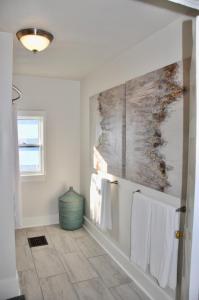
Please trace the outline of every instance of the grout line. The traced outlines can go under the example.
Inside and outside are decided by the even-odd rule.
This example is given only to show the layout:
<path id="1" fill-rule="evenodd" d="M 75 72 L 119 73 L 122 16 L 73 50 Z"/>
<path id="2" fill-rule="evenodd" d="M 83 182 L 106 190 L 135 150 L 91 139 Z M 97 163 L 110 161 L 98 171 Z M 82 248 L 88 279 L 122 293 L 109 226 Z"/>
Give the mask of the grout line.
<path id="1" fill-rule="evenodd" d="M 96 279 L 100 279 L 101 281 L 101 279 L 98 275 L 97 277 L 93 277 L 88 279 L 82 280 L 75 282 L 71 283 L 74 285 L 79 285 L 77 284 L 82 283 Z"/>
<path id="2" fill-rule="evenodd" d="M 41 281 L 41 280 L 49 279 L 57 276 L 60 276 L 60 275 L 67 275 L 66 272 L 62 272 L 58 274 L 51 275 L 46 277 L 39 278 L 39 281 Z M 67 277 L 67 276 L 66 276 Z M 68 278 L 67 279 L 68 279 Z"/>

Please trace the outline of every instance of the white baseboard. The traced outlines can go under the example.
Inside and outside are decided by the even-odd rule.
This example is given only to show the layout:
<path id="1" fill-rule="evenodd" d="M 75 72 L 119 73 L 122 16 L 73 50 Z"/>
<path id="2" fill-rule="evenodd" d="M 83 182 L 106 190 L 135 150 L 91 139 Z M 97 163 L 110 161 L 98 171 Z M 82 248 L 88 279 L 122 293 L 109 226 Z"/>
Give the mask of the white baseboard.
<path id="1" fill-rule="evenodd" d="M 44 216 L 34 217 L 27 217 L 23 218 L 23 226 L 21 227 L 33 227 L 47 225 L 58 224 L 59 222 L 59 215 L 57 214 L 53 215 Z"/>
<path id="2" fill-rule="evenodd" d="M 17 274 L 16 277 L 12 278 L 8 278 L 0 280 L 0 300 L 4 300 L 10 298 L 16 297 L 20 295 L 20 290 L 18 276 Z"/>
<path id="3" fill-rule="evenodd" d="M 165 291 L 158 287 L 156 283 L 149 276 L 143 272 L 136 266 L 132 264 L 127 256 L 109 239 L 91 222 L 88 218 L 84 217 L 84 227 L 88 232 L 102 247 L 124 271 L 145 293 L 150 299 L 155 300 L 173 300 Z"/>

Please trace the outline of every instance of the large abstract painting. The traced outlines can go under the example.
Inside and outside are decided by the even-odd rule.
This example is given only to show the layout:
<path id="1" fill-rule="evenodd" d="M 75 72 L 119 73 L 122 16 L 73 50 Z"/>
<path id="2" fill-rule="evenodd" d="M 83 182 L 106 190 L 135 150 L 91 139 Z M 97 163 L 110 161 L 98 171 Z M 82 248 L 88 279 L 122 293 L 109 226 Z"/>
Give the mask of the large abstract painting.
<path id="1" fill-rule="evenodd" d="M 94 168 L 102 170 L 119 177 L 124 177 L 123 153 L 124 149 L 123 144 L 124 130 L 123 126 L 125 123 L 125 84 L 121 85 L 103 92 L 91 98 L 91 130 L 92 152 L 92 158 L 94 161 Z"/>
<path id="2" fill-rule="evenodd" d="M 179 197 L 181 193 L 182 171 L 183 139 L 183 64 L 180 62 L 165 67 L 129 81 L 124 84 L 98 94 L 90 98 L 91 116 L 91 132 L 92 160 L 94 156 L 94 168 L 105 171 L 109 173 L 163 192 Z"/>

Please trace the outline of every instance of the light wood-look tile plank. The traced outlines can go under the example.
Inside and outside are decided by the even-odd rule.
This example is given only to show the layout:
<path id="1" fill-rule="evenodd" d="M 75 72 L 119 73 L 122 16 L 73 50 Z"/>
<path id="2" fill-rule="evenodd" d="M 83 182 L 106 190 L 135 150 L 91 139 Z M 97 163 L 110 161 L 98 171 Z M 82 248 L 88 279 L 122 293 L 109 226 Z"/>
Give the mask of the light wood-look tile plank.
<path id="1" fill-rule="evenodd" d="M 74 238 L 78 239 L 79 238 L 88 237 L 89 235 L 86 230 L 82 227 L 82 228 L 72 231 L 72 234 Z"/>
<path id="2" fill-rule="evenodd" d="M 15 236 L 16 246 L 23 246 L 28 245 L 27 235 L 26 234 L 26 230 L 24 229 L 19 229 L 15 230 Z"/>
<path id="3" fill-rule="evenodd" d="M 89 237 L 80 238 L 77 240 L 79 247 L 82 252 L 87 258 L 92 257 L 98 256 L 100 255 L 104 255 L 105 253 L 105 252 L 95 240 L 88 236 Z"/>
<path id="4" fill-rule="evenodd" d="M 94 278 L 98 276 L 97 275 L 93 268 L 84 256 L 80 253 L 61 253 L 60 256 L 64 265 L 66 271 L 72 283 L 73 283 Z"/>
<path id="5" fill-rule="evenodd" d="M 51 239 L 54 246 L 57 251 L 60 252 L 68 253 L 75 252 L 79 252 L 78 244 L 74 238 L 72 238 L 66 234 L 62 234 L 58 235 L 57 234 L 55 235 L 51 235 Z"/>
<path id="6" fill-rule="evenodd" d="M 81 282 L 74 285 L 79 296 L 80 300 L 86 300 L 90 299 L 95 300 L 114 300 L 114 299 L 110 292 L 105 286 L 99 278 L 95 278 L 90 280 Z"/>
<path id="7" fill-rule="evenodd" d="M 40 277 L 38 278 L 43 278 L 55 275 L 62 274 L 65 272 L 64 268 L 59 258 L 55 249 L 51 248 L 44 248 L 37 251 L 33 252 L 33 257 L 38 276 Z"/>
<path id="8" fill-rule="evenodd" d="M 55 224 L 53 225 L 45 226 L 46 231 L 51 235 L 58 235 L 69 232 L 64 230 L 59 226 L 61 225 Z"/>
<path id="9" fill-rule="evenodd" d="M 46 230 L 45 226 L 38 226 L 40 227 L 36 227 L 26 228 L 26 233 L 27 237 L 33 237 L 45 235 L 47 234 L 47 230 Z"/>
<path id="10" fill-rule="evenodd" d="M 74 300 L 78 300 L 77 294 L 76 293 L 72 285 L 69 281 L 66 274 L 60 274 L 62 275 L 57 275 L 52 277 L 44 278 L 46 279 L 41 279 L 40 282 L 44 298 L 44 300 L 67 300 L 65 299 Z"/>
<path id="11" fill-rule="evenodd" d="M 43 297 L 40 286 L 39 281 L 36 275 L 36 272 L 32 270 L 29 270 L 25 271 L 19 272 L 19 274 L 21 293 L 26 296 L 25 297 L 26 300 L 43 300 Z"/>
<path id="12" fill-rule="evenodd" d="M 103 280 L 105 284 L 108 288 L 131 282 L 130 278 L 126 275 L 120 267 L 107 255 L 103 255 L 103 256 L 94 257 L 89 259 L 89 260 Z"/>
<path id="13" fill-rule="evenodd" d="M 34 269 L 33 257 L 32 256 L 31 251 L 28 245 L 26 246 L 16 246 L 16 259 L 17 271 L 22 271 L 27 270 Z"/>

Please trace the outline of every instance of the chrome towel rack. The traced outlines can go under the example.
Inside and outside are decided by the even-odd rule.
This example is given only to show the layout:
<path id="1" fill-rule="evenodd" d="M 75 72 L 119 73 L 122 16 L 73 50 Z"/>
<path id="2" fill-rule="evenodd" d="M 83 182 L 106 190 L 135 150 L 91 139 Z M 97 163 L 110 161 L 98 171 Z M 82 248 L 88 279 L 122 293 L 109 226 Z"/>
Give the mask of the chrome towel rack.
<path id="1" fill-rule="evenodd" d="M 186 213 L 186 206 L 183 206 L 178 208 L 177 207 L 176 212 L 182 213 Z M 133 194 L 133 195 L 138 192 L 139 193 L 141 193 L 141 190 L 139 189 L 137 190 L 136 190 L 132 192 Z"/>
<path id="2" fill-rule="evenodd" d="M 141 193 L 141 190 L 139 189 L 135 191 L 133 191 L 133 194 L 138 193 L 136 192 Z"/>
<path id="3" fill-rule="evenodd" d="M 179 240 L 180 239 L 184 238 L 184 232 L 180 230 L 176 230 L 178 231 L 175 231 L 175 238 Z M 186 206 L 182 206 L 178 208 L 176 210 L 177 213 L 186 213 Z M 141 190 L 139 189 L 132 192 L 133 195 L 138 192 L 139 193 L 141 193 Z M 131 219 L 132 217 L 132 210 L 133 202 L 132 200 L 131 213 Z"/>
<path id="4" fill-rule="evenodd" d="M 110 181 L 110 184 L 116 184 L 117 186 L 118 182 L 117 180 L 113 181 Z"/>

